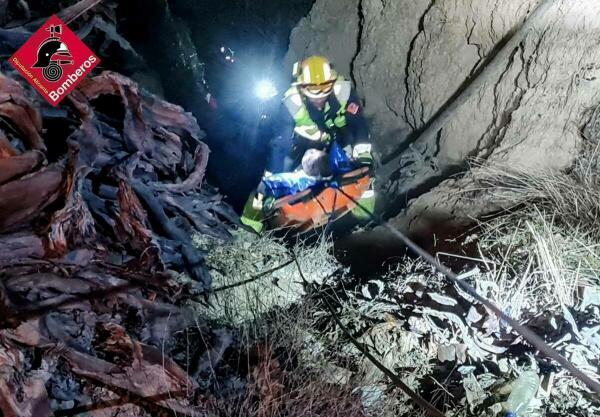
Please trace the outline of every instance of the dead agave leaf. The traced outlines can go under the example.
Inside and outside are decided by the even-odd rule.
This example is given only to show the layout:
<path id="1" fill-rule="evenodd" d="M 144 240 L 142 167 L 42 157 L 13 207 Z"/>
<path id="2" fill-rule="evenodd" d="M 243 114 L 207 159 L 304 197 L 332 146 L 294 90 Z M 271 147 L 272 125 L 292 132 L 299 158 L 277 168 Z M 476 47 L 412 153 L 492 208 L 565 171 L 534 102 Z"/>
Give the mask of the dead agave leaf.
<path id="1" fill-rule="evenodd" d="M 45 386 L 45 382 L 49 379 L 50 375 L 46 371 L 42 370 L 26 373 L 22 368 L 23 364 L 23 358 L 20 352 L 14 347 L 2 340 L 0 335 L 0 413 L 5 417 L 49 417 L 52 415 Z"/>

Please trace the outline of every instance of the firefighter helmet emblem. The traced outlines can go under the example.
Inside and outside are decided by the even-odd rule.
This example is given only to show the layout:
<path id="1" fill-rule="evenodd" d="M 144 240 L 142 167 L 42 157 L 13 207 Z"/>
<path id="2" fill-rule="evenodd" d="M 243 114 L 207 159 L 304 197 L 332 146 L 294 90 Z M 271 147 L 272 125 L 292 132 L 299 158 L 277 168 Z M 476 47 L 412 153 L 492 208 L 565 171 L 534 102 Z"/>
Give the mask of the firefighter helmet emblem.
<path id="1" fill-rule="evenodd" d="M 73 64 L 73 59 L 66 44 L 60 38 L 62 31 L 62 25 L 53 25 L 46 29 L 51 35 L 41 43 L 37 52 L 37 62 L 31 67 L 36 68 L 42 68 L 42 76 L 48 81 L 55 82 L 61 79 L 63 73 L 62 66 Z"/>

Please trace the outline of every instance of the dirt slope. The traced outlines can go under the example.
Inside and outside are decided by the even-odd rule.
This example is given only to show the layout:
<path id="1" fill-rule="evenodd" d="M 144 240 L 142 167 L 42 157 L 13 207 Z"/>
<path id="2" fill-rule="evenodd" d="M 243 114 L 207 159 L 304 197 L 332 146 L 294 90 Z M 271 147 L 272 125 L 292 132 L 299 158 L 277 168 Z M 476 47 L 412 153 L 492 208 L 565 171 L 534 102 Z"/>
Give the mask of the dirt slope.
<path id="1" fill-rule="evenodd" d="M 290 62 L 309 53 L 329 53 L 343 74 L 350 69 L 371 120 L 373 137 L 381 160 L 379 171 L 380 186 L 388 198 L 385 205 L 386 213 L 395 217 L 395 223 L 416 235 L 427 233 L 439 223 L 467 224 L 471 218 L 499 209 L 492 199 L 473 190 L 481 176 L 478 170 L 473 170 L 458 180 L 450 177 L 468 170 L 467 161 L 475 157 L 491 164 L 558 170 L 570 167 L 582 140 L 579 131 L 587 119 L 588 109 L 598 102 L 600 52 L 594 43 L 600 31 L 599 4 L 593 0 L 573 1 L 524 1 L 498 0 L 493 2 L 424 0 L 408 1 L 355 0 L 340 6 L 321 0 L 316 3 L 312 12 L 293 32 L 288 58 Z"/>

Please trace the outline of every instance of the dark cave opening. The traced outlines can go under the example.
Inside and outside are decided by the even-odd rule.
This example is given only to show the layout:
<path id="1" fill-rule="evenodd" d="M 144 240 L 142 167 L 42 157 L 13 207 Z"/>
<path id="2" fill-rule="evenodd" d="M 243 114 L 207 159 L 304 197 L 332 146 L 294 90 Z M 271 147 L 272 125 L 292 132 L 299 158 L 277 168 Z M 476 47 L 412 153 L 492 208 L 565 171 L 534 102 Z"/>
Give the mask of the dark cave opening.
<path id="1" fill-rule="evenodd" d="M 147 70 L 131 75 L 143 86 L 192 112 L 207 135 L 204 139 L 211 149 L 208 171 L 209 181 L 218 187 L 230 204 L 239 210 L 262 175 L 268 152 L 271 128 L 268 117 L 276 103 L 260 103 L 254 95 L 255 85 L 263 79 L 271 79 L 281 92 L 291 79 L 291 69 L 283 67 L 282 61 L 287 50 L 290 31 L 308 12 L 315 0 L 295 0 L 286 2 L 284 8 L 280 2 L 272 0 L 235 0 L 191 2 L 183 0 L 134 0 L 122 5 L 120 26 L 125 36 L 142 55 L 148 66 Z"/>

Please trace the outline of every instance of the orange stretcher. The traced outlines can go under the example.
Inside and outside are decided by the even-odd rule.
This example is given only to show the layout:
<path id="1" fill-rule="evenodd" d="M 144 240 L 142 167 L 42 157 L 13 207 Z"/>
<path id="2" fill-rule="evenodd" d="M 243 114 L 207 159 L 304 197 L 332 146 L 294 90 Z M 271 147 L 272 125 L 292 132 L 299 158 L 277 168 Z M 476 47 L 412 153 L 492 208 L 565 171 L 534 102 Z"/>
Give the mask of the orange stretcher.
<path id="1" fill-rule="evenodd" d="M 356 203 L 369 188 L 370 182 L 369 169 L 365 167 L 350 172 L 336 179 L 337 187 L 311 188 L 290 196 L 282 197 L 274 202 L 271 211 L 267 217 L 269 218 L 270 228 L 290 228 L 303 232 L 322 226 L 349 213 L 356 207 Z"/>

